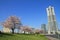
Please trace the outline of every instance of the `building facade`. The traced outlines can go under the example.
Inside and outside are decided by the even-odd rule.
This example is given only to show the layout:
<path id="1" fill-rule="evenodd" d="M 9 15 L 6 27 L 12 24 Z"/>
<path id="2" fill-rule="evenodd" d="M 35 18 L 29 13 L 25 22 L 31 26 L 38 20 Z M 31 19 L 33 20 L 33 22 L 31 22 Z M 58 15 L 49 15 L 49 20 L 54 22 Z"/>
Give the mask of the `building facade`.
<path id="1" fill-rule="evenodd" d="M 46 7 L 47 12 L 48 22 L 48 34 L 55 34 L 57 31 L 57 25 L 55 16 L 54 7 L 50 6 L 47 8 Z"/>
<path id="2" fill-rule="evenodd" d="M 41 30 L 42 30 L 45 35 L 46 33 L 46 24 L 41 24 Z"/>
<path id="3" fill-rule="evenodd" d="M 8 28 L 4 27 L 3 30 L 4 33 L 10 33 L 12 31 Z"/>

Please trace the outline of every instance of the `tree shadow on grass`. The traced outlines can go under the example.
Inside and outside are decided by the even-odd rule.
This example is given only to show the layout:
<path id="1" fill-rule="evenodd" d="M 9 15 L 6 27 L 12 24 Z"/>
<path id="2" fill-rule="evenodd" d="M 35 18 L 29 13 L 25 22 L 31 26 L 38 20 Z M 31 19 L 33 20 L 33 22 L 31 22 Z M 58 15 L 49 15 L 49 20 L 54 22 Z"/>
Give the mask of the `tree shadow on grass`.
<path id="1" fill-rule="evenodd" d="M 7 36 L 15 36 L 13 34 L 9 33 L 0 33 L 0 37 Z"/>

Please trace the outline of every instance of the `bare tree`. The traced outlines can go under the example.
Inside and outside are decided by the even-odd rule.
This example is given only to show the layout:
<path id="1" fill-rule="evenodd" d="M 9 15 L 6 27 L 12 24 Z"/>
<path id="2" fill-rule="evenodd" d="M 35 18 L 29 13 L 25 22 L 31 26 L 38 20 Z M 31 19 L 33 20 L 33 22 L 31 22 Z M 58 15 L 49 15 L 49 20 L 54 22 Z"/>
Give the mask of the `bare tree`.
<path id="1" fill-rule="evenodd" d="M 18 27 L 18 30 L 21 24 L 20 20 L 18 20 L 20 19 L 15 16 L 10 16 L 3 24 L 4 27 L 7 27 L 11 29 L 13 34 L 16 27 L 17 29 Z"/>

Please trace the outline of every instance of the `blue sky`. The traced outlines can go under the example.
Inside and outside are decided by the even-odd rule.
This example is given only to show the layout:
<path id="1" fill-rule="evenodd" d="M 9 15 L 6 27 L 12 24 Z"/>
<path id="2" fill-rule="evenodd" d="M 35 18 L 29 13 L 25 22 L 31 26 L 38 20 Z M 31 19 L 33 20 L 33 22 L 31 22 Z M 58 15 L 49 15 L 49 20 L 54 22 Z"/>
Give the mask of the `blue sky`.
<path id="1" fill-rule="evenodd" d="M 0 0 L 0 22 L 2 22 L 6 20 L 9 16 L 14 15 L 15 15 L 20 18 L 23 25 L 28 25 L 34 28 L 40 28 L 41 26 L 41 24 L 47 24 L 48 21 L 47 18 L 46 8 L 50 5 L 54 7 L 55 9 L 56 19 L 58 24 L 60 24 L 60 17 L 59 19 L 60 15 L 60 10 L 59 12 L 60 8 L 60 0 Z M 2 27 L 0 24 L 0 29 L 1 31 Z"/>

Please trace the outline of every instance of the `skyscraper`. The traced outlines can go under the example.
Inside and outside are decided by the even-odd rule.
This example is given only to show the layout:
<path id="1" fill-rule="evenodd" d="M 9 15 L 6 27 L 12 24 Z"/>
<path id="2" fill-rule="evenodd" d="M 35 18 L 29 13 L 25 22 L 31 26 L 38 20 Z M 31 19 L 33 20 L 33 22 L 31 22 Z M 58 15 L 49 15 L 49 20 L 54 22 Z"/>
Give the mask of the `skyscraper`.
<path id="1" fill-rule="evenodd" d="M 57 31 L 57 25 L 55 16 L 54 7 L 50 6 L 47 8 L 46 7 L 48 19 L 48 34 L 55 34 Z"/>
<path id="2" fill-rule="evenodd" d="M 41 24 L 41 30 L 42 30 L 45 35 L 46 33 L 46 24 Z"/>

